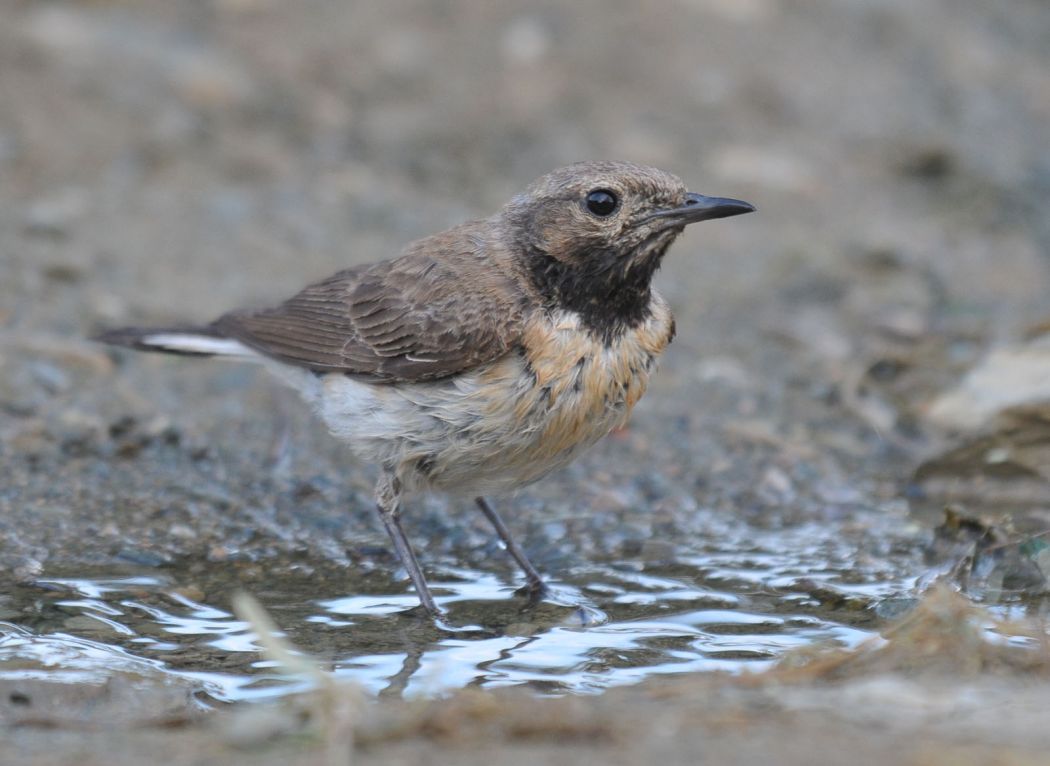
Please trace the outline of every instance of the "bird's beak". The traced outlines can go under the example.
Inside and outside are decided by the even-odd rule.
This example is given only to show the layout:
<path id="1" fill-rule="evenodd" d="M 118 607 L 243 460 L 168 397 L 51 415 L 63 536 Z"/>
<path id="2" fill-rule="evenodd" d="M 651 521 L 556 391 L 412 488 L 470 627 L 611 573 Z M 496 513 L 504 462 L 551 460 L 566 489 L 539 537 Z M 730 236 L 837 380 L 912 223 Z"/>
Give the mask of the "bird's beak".
<path id="1" fill-rule="evenodd" d="M 757 209 L 748 202 L 730 198 L 710 197 L 695 193 L 687 193 L 682 206 L 655 212 L 648 217 L 653 218 L 667 218 L 683 225 L 708 220 L 733 216 L 753 212 Z"/>

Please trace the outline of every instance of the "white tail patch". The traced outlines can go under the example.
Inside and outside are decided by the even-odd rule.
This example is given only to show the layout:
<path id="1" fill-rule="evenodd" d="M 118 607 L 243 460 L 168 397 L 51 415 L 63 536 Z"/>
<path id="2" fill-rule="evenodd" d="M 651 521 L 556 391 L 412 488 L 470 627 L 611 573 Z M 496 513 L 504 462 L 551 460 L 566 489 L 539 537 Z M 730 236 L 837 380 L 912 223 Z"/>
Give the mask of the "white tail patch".
<path id="1" fill-rule="evenodd" d="M 253 358 L 259 356 L 253 350 L 236 340 L 184 333 L 174 333 L 168 332 L 147 335 L 143 336 L 140 342 L 146 345 L 178 352 L 188 352 L 247 358 Z"/>

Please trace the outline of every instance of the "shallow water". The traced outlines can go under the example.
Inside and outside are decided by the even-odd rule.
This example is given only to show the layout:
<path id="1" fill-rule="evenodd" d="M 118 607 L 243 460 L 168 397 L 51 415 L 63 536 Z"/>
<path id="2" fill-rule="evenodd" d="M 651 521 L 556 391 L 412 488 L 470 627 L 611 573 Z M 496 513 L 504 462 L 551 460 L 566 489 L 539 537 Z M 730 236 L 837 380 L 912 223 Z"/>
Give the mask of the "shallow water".
<path id="1" fill-rule="evenodd" d="M 704 548 L 656 563 L 630 557 L 569 570 L 551 581 L 551 594 L 538 604 L 514 593 L 515 585 L 490 572 L 451 568 L 428 572 L 438 601 L 448 614 L 447 624 L 439 627 L 419 613 L 413 593 L 387 570 L 364 575 L 349 568 L 330 578 L 309 570 L 268 578 L 248 586 L 294 643 L 318 659 L 324 667 L 380 695 L 431 695 L 466 686 L 499 687 L 525 685 L 541 693 L 593 693 L 655 675 L 717 670 L 736 673 L 764 668 L 790 650 L 816 642 L 850 647 L 874 635 L 883 613 L 909 601 L 918 569 L 919 542 L 906 536 L 893 545 L 875 537 L 901 527 L 899 519 L 883 518 L 878 527 L 812 522 L 789 528 L 757 530 L 741 522 Z M 99 681 L 112 671 L 158 674 L 193 687 L 202 704 L 269 698 L 305 688 L 310 682 L 283 674 L 259 654 L 252 632 L 228 607 L 232 594 L 241 588 L 236 567 L 198 564 L 188 588 L 186 569 L 107 573 L 40 579 L 11 593 L 0 624 L 0 677 L 46 677 L 71 682 Z M 878 558 L 863 552 L 867 549 L 891 551 Z"/>

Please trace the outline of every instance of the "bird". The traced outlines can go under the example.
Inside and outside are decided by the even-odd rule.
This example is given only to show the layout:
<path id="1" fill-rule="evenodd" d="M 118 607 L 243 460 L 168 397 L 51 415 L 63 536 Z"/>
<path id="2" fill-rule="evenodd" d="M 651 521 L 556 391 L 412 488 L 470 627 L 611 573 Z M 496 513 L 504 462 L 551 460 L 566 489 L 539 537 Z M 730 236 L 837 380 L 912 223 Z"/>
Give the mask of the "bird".
<path id="1" fill-rule="evenodd" d="M 652 287 L 652 280 L 670 246 L 689 224 L 753 212 L 750 202 L 689 192 L 677 175 L 626 161 L 588 161 L 567 165 L 542 176 L 487 219 L 469 221 L 410 244 L 395 258 L 348 268 L 311 285 L 272 309 L 230 311 L 209 324 L 119 328 L 96 335 L 98 341 L 134 349 L 259 363 L 297 391 L 336 438 L 358 457 L 380 467 L 375 492 L 375 508 L 424 611 L 440 620 L 440 611 L 402 524 L 403 498 L 409 493 L 434 490 L 473 498 L 524 575 L 526 593 L 543 594 L 545 583 L 486 496 L 524 487 L 563 467 L 608 433 L 622 426 L 649 383 L 658 359 L 676 333 L 669 303 Z"/>

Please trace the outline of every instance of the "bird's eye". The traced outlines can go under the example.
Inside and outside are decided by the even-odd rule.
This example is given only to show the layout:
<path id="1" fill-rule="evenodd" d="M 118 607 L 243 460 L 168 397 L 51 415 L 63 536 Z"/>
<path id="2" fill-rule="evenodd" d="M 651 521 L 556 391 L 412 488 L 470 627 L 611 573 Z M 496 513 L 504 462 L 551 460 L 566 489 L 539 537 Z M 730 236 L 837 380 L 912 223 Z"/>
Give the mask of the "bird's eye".
<path id="1" fill-rule="evenodd" d="M 595 215 L 601 217 L 606 217 L 615 212 L 618 206 L 618 198 L 614 192 L 604 189 L 600 189 L 589 192 L 586 198 L 586 206 L 589 211 Z"/>

